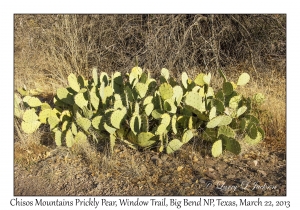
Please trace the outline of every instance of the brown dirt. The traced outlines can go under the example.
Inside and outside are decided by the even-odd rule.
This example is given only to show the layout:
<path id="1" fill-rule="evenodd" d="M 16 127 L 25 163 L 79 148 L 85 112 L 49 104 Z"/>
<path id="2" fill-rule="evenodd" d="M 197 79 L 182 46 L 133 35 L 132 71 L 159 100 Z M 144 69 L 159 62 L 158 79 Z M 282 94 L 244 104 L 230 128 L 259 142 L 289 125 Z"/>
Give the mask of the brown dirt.
<path id="1" fill-rule="evenodd" d="M 65 148 L 47 149 L 39 159 L 30 165 L 26 164 L 15 163 L 14 172 L 14 196 L 52 195 L 61 196 L 73 195 L 105 196 L 112 195 L 116 196 L 123 195 L 151 195 L 170 196 L 191 195 L 204 196 L 229 195 L 248 196 L 257 195 L 286 196 L 286 161 L 285 142 L 266 140 L 257 146 L 245 148 L 239 156 L 226 153 L 219 158 L 214 158 L 202 151 L 200 152 L 191 144 L 173 155 L 159 154 L 153 151 L 145 151 L 141 152 L 133 150 L 121 145 L 116 148 L 113 156 L 109 157 L 103 153 L 98 153 L 98 168 L 93 167 L 92 163 L 84 159 L 84 157 Z"/>

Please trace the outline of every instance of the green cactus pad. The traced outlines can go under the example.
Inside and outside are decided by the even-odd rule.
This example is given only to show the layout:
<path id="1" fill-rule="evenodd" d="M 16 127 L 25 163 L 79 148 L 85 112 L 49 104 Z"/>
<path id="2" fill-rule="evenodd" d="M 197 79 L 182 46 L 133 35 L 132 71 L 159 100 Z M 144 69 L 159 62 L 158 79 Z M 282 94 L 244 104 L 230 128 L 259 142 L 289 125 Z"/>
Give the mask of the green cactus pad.
<path id="1" fill-rule="evenodd" d="M 153 97 L 154 96 L 148 96 L 144 99 L 143 104 L 145 106 L 149 104 L 152 103 Z"/>
<path id="2" fill-rule="evenodd" d="M 206 140 L 207 141 L 211 141 L 211 142 L 215 141 L 217 137 L 217 133 L 216 129 L 212 128 L 206 128 L 202 134 L 202 139 Z"/>
<path id="3" fill-rule="evenodd" d="M 65 103 L 71 105 L 75 104 L 74 103 L 73 95 L 70 93 L 69 92 L 66 88 L 58 88 L 57 91 L 57 96 L 59 99 L 60 100 Z"/>
<path id="4" fill-rule="evenodd" d="M 224 140 L 225 149 L 237 155 L 241 152 L 241 148 L 240 143 L 233 138 L 224 138 L 223 142 Z"/>
<path id="5" fill-rule="evenodd" d="M 182 143 L 184 143 L 184 144 L 189 142 L 194 136 L 193 131 L 192 130 L 189 130 L 185 131 L 182 137 Z"/>
<path id="6" fill-rule="evenodd" d="M 91 103 L 95 110 L 99 110 L 98 109 L 100 103 L 100 100 L 95 92 L 90 92 L 90 99 Z"/>
<path id="7" fill-rule="evenodd" d="M 229 82 L 224 82 L 223 85 L 223 93 L 227 96 L 231 95 L 233 91 L 233 87 L 231 83 Z"/>
<path id="8" fill-rule="evenodd" d="M 221 113 L 223 113 L 225 109 L 224 103 L 218 99 L 214 99 L 213 101 L 213 105 L 215 106 L 217 111 Z"/>
<path id="9" fill-rule="evenodd" d="M 231 123 L 232 119 L 230 116 L 223 115 L 219 115 L 221 116 L 218 116 L 210 120 L 207 124 L 207 128 L 216 128 L 214 127 L 225 125 L 229 125 Z"/>
<path id="10" fill-rule="evenodd" d="M 168 144 L 168 145 L 166 149 L 167 154 L 170 154 L 180 149 L 183 144 L 179 139 L 175 139 L 171 140 Z"/>
<path id="11" fill-rule="evenodd" d="M 163 135 L 166 131 L 167 129 L 167 125 L 165 124 L 161 124 L 156 128 L 155 135 Z"/>
<path id="12" fill-rule="evenodd" d="M 196 84 L 202 87 L 203 85 L 204 87 L 205 81 L 204 83 L 203 77 L 206 75 L 203 73 L 199 73 L 201 74 L 198 74 L 194 81 L 195 83 Z"/>
<path id="13" fill-rule="evenodd" d="M 258 132 L 257 127 L 254 123 L 250 122 L 246 130 L 247 133 L 250 138 L 255 139 L 256 139 Z"/>
<path id="14" fill-rule="evenodd" d="M 161 124 L 165 124 L 167 126 L 170 124 L 171 120 L 171 118 L 169 114 L 165 113 L 161 116 Z"/>
<path id="15" fill-rule="evenodd" d="M 41 106 L 42 103 L 41 102 L 38 98 L 34 97 L 30 97 L 27 102 L 27 104 L 31 107 L 37 107 Z"/>
<path id="16" fill-rule="evenodd" d="M 79 144 L 83 144 L 88 142 L 87 136 L 82 132 L 80 131 L 75 135 L 74 142 L 74 143 Z"/>
<path id="17" fill-rule="evenodd" d="M 141 117 L 138 115 L 133 115 L 133 116 L 130 120 L 130 125 L 131 131 L 135 134 L 133 135 L 138 135 L 136 134 L 140 133 L 141 129 Z"/>
<path id="18" fill-rule="evenodd" d="M 183 72 L 181 78 L 182 83 L 185 89 L 189 88 L 188 87 L 188 78 L 189 80 L 187 73 L 185 72 Z"/>
<path id="19" fill-rule="evenodd" d="M 164 112 L 162 110 L 158 109 L 154 109 L 151 113 L 152 117 L 155 119 L 160 119 L 162 115 Z"/>
<path id="20" fill-rule="evenodd" d="M 221 101 L 224 101 L 225 100 L 223 91 L 221 90 L 219 90 L 215 96 L 216 98 L 217 99 Z"/>
<path id="21" fill-rule="evenodd" d="M 66 133 L 66 143 L 67 147 L 72 147 L 74 143 L 75 143 L 73 134 L 72 134 L 71 130 L 68 130 Z"/>
<path id="22" fill-rule="evenodd" d="M 88 131 L 88 129 L 89 129 L 91 125 L 91 121 L 89 119 L 82 117 L 80 119 L 79 117 L 76 121 L 76 122 L 83 130 Z"/>
<path id="23" fill-rule="evenodd" d="M 70 110 L 65 110 L 61 113 L 60 117 L 60 121 L 69 120 L 71 120 L 71 114 Z"/>
<path id="24" fill-rule="evenodd" d="M 38 121 L 38 117 L 37 114 L 36 114 L 34 109 L 29 109 L 31 110 L 26 110 L 23 115 L 23 120 L 28 123 L 29 123 L 33 122 Z"/>
<path id="25" fill-rule="evenodd" d="M 118 129 L 120 129 L 121 124 L 125 116 L 126 116 L 127 110 L 124 106 L 121 110 L 117 110 L 113 112 L 110 119 L 111 125 Z"/>
<path id="26" fill-rule="evenodd" d="M 218 129 L 218 137 L 221 135 L 223 135 L 227 137 L 235 138 L 236 134 L 234 130 L 228 126 L 220 126 Z"/>
<path id="27" fill-rule="evenodd" d="M 217 140 L 217 141 L 213 143 L 212 150 L 212 155 L 213 157 L 217 157 L 221 155 L 222 155 L 223 150 L 222 145 L 222 140 Z"/>
<path id="28" fill-rule="evenodd" d="M 109 77 L 107 73 L 105 72 L 101 72 L 100 75 L 100 84 L 104 86 L 104 87 L 108 86 L 109 82 Z"/>
<path id="29" fill-rule="evenodd" d="M 172 130 L 174 134 L 177 134 L 178 130 L 177 132 L 177 116 L 175 115 L 173 115 L 171 120 Z"/>
<path id="30" fill-rule="evenodd" d="M 205 84 L 209 85 L 211 80 L 211 73 L 207 73 L 209 74 L 203 76 L 203 80 Z"/>
<path id="31" fill-rule="evenodd" d="M 68 77 L 68 81 L 69 85 L 75 92 L 79 92 L 80 90 L 80 86 L 76 77 L 72 72 Z"/>
<path id="32" fill-rule="evenodd" d="M 250 77 L 248 73 L 242 73 L 239 78 L 237 84 L 237 85 L 241 86 L 245 85 L 250 81 Z"/>
<path id="33" fill-rule="evenodd" d="M 100 125 L 102 120 L 102 116 L 97 116 L 93 118 L 92 122 L 92 126 L 96 129 L 100 129 Z"/>
<path id="34" fill-rule="evenodd" d="M 70 128 L 71 124 L 71 122 L 69 121 L 65 121 L 62 123 L 61 130 L 61 131 L 65 131 Z"/>
<path id="35" fill-rule="evenodd" d="M 171 98 L 169 99 L 168 99 L 164 101 L 164 110 L 170 113 L 171 113 L 175 114 L 177 110 L 177 106 L 175 104 L 173 99 Z"/>
<path id="36" fill-rule="evenodd" d="M 121 85 L 123 85 L 123 81 L 122 74 L 119 72 L 115 72 L 113 75 L 114 80 L 113 78 L 113 80 L 116 84 Z"/>
<path id="37" fill-rule="evenodd" d="M 84 96 L 84 93 L 79 93 L 73 98 L 75 99 L 75 103 L 82 109 L 82 108 L 87 106 L 88 102 Z"/>
<path id="38" fill-rule="evenodd" d="M 259 132 L 257 132 L 257 135 L 255 139 L 253 139 L 247 135 L 244 137 L 244 141 L 249 144 L 252 145 L 258 144 L 262 139 L 262 134 Z"/>
<path id="39" fill-rule="evenodd" d="M 42 111 L 48 109 L 52 109 L 50 105 L 46 102 L 40 104 L 42 105 L 40 106 Z"/>
<path id="40" fill-rule="evenodd" d="M 115 133 L 116 129 L 115 128 L 110 126 L 105 122 L 104 124 L 104 128 L 108 133 L 113 134 Z"/>
<path id="41" fill-rule="evenodd" d="M 52 115 L 48 117 L 48 123 L 50 126 L 50 130 L 53 130 L 56 126 L 57 128 L 57 124 L 58 125 L 60 121 L 58 117 L 56 115 Z"/>
<path id="42" fill-rule="evenodd" d="M 154 108 L 154 104 L 150 103 L 151 104 L 147 104 L 145 108 L 145 112 L 147 116 L 150 116 Z"/>
<path id="43" fill-rule="evenodd" d="M 72 122 L 71 126 L 71 130 L 74 135 L 78 135 L 76 134 L 78 133 L 76 124 Z"/>
<path id="44" fill-rule="evenodd" d="M 137 142 L 139 146 L 144 148 L 147 147 L 148 147 L 156 143 L 156 140 L 154 139 L 155 135 L 150 132 L 142 132 L 140 133 L 139 133 L 137 138 Z"/>
<path id="45" fill-rule="evenodd" d="M 62 132 L 60 130 L 56 130 L 58 131 L 55 131 L 55 142 L 57 146 L 61 146 L 62 144 Z"/>
<path id="46" fill-rule="evenodd" d="M 212 107 L 209 114 L 209 120 L 210 120 L 216 117 L 216 111 L 217 111 L 216 107 Z"/>
<path id="47" fill-rule="evenodd" d="M 97 68 L 94 67 L 92 70 L 92 74 L 93 80 L 94 85 L 97 86 L 98 84 L 98 77 Z"/>
<path id="48" fill-rule="evenodd" d="M 179 105 L 182 99 L 183 95 L 183 90 L 181 86 L 176 85 L 176 86 L 173 87 L 173 97 L 172 97 L 175 101 L 177 105 Z"/>
<path id="49" fill-rule="evenodd" d="M 135 88 L 137 92 L 141 98 L 144 98 L 148 90 L 148 86 L 146 84 L 138 82 L 135 86 Z"/>
<path id="50" fill-rule="evenodd" d="M 165 100 L 170 99 L 173 95 L 173 89 L 171 85 L 167 83 L 163 83 L 159 88 L 159 91 L 160 95 L 164 101 Z"/>
<path id="51" fill-rule="evenodd" d="M 163 109 L 162 104 L 161 98 L 158 91 L 156 91 L 154 95 L 153 102 L 155 110 L 156 109 Z"/>
<path id="52" fill-rule="evenodd" d="M 227 80 L 227 79 L 225 75 L 221 69 L 218 69 L 218 71 L 222 77 L 224 82 L 228 81 Z"/>
<path id="53" fill-rule="evenodd" d="M 141 116 L 141 132 L 148 132 L 149 128 L 149 122 L 148 117 L 144 112 Z"/>
<path id="54" fill-rule="evenodd" d="M 197 93 L 192 92 L 188 92 L 187 96 L 186 94 L 185 102 L 186 106 L 191 107 L 191 108 L 196 110 L 200 112 L 202 112 L 206 111 L 205 106 L 202 105 L 204 105 L 202 101 L 202 97 Z"/>
<path id="55" fill-rule="evenodd" d="M 161 71 L 161 75 L 167 80 L 170 78 L 169 74 L 169 70 L 165 68 L 162 68 Z"/>
<path id="56" fill-rule="evenodd" d="M 240 107 L 237 111 L 237 117 L 239 117 L 247 111 L 247 107 L 245 106 Z"/>
<path id="57" fill-rule="evenodd" d="M 242 96 L 241 95 L 237 95 L 237 96 L 232 97 L 229 102 L 229 107 L 233 109 L 237 109 L 238 108 L 240 103 L 242 99 Z"/>
<path id="58" fill-rule="evenodd" d="M 34 132 L 38 129 L 41 124 L 41 122 L 37 121 L 28 122 L 22 121 L 21 126 L 22 129 L 25 133 L 30 134 Z"/>

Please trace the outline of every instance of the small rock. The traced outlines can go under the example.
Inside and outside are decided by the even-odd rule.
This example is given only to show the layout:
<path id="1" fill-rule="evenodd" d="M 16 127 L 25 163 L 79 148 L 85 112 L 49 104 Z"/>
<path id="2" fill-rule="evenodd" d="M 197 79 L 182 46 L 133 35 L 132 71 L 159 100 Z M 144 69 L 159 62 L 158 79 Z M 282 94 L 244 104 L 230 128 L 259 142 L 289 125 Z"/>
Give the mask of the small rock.
<path id="1" fill-rule="evenodd" d="M 265 171 L 261 170 L 257 170 L 257 172 L 258 172 L 264 176 L 268 175 L 267 174 Z"/>
<path id="2" fill-rule="evenodd" d="M 166 183 L 167 182 L 170 180 L 170 175 L 166 175 L 160 178 L 160 182 Z"/>
<path id="3" fill-rule="evenodd" d="M 206 174 L 205 175 L 209 177 L 210 178 L 215 180 L 216 178 L 216 176 L 212 173 L 208 171 L 204 173 Z"/>
<path id="4" fill-rule="evenodd" d="M 155 155 L 151 157 L 151 161 L 152 160 L 154 164 L 158 165 L 162 164 L 162 160 L 156 155 Z"/>

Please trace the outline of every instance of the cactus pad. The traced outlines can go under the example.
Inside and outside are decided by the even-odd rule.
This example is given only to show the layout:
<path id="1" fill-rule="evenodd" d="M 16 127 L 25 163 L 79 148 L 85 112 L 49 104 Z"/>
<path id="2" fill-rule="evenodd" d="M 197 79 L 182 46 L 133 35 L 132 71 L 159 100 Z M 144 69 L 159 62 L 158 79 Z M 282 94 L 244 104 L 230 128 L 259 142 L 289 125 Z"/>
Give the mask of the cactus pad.
<path id="1" fill-rule="evenodd" d="M 22 130 L 26 133 L 29 134 L 35 132 L 39 127 L 41 123 L 42 122 L 37 121 L 29 122 L 22 121 L 21 126 Z"/>
<path id="2" fill-rule="evenodd" d="M 92 126 L 96 129 L 100 129 L 100 125 L 102 118 L 102 116 L 95 116 L 97 117 L 93 118 L 92 122 Z"/>
<path id="3" fill-rule="evenodd" d="M 98 84 L 98 77 L 97 68 L 94 67 L 92 70 L 92 74 L 93 80 L 94 85 L 97 86 Z"/>
<path id="4" fill-rule="evenodd" d="M 259 132 L 257 132 L 257 135 L 255 139 L 252 138 L 247 135 L 244 137 L 244 141 L 249 144 L 252 145 L 258 144 L 262 139 L 262 134 Z"/>
<path id="5" fill-rule="evenodd" d="M 168 80 L 170 76 L 169 75 L 169 70 L 165 68 L 162 68 L 161 71 L 161 75 L 167 80 Z"/>
<path id="6" fill-rule="evenodd" d="M 180 140 L 176 139 L 171 140 L 168 144 L 168 145 L 166 149 L 167 154 L 170 154 L 180 149 L 183 144 Z"/>
<path id="7" fill-rule="evenodd" d="M 182 143 L 187 143 L 194 137 L 193 132 L 192 130 L 189 130 L 185 131 L 182 137 Z"/>
<path id="8" fill-rule="evenodd" d="M 80 90 L 80 86 L 76 77 L 72 72 L 68 77 L 68 81 L 69 85 L 75 92 L 79 92 Z"/>
<path id="9" fill-rule="evenodd" d="M 205 84 L 209 85 L 211 80 L 211 73 L 207 73 L 209 74 L 203 76 L 203 80 Z"/>
<path id="10" fill-rule="evenodd" d="M 83 130 L 88 131 L 88 129 L 89 129 L 91 125 L 91 121 L 89 119 L 82 117 L 80 119 L 79 117 L 76 121 L 76 122 Z"/>
<path id="11" fill-rule="evenodd" d="M 164 110 L 170 113 L 171 113 L 175 114 L 177 110 L 177 107 L 174 103 L 173 99 L 171 98 L 164 101 Z"/>
<path id="12" fill-rule="evenodd" d="M 171 85 L 167 83 L 163 83 L 159 88 L 159 91 L 160 95 L 164 101 L 165 100 L 170 99 L 173 95 L 173 89 Z"/>
<path id="13" fill-rule="evenodd" d="M 155 137 L 155 135 L 150 132 L 142 132 L 138 134 L 137 142 L 139 146 L 144 148 L 147 147 L 148 147 L 154 144 L 155 142 L 156 144 L 156 140 L 152 137 Z"/>
<path id="14" fill-rule="evenodd" d="M 247 111 L 247 107 L 245 106 L 240 107 L 237 111 L 237 117 L 239 117 Z"/>
<path id="15" fill-rule="evenodd" d="M 229 95 L 231 95 L 233 91 L 233 87 L 231 83 L 230 82 L 226 82 L 224 83 L 223 84 L 223 90 L 224 94 L 228 96 Z"/>
<path id="16" fill-rule="evenodd" d="M 148 90 L 148 86 L 146 84 L 138 82 L 135 86 L 135 88 L 137 92 L 141 98 L 144 98 Z"/>
<path id="17" fill-rule="evenodd" d="M 223 135 L 227 137 L 235 138 L 236 134 L 234 130 L 228 126 L 220 126 L 218 129 L 218 136 Z"/>
<path id="18" fill-rule="evenodd" d="M 175 101 L 177 105 L 179 105 L 182 99 L 183 95 L 183 88 L 182 90 L 181 86 L 177 86 L 179 85 L 173 87 L 173 98 Z"/>
<path id="19" fill-rule="evenodd" d="M 250 81 L 250 77 L 248 73 L 242 73 L 239 78 L 237 84 L 237 85 L 241 86 L 245 85 Z"/>
<path id="20" fill-rule="evenodd" d="M 83 132 L 79 131 L 75 136 L 74 141 L 76 144 L 81 144 L 89 142 L 87 141 L 87 137 Z"/>
<path id="21" fill-rule="evenodd" d="M 138 115 L 133 115 L 133 116 L 130 120 L 130 125 L 131 131 L 135 134 L 133 135 L 138 135 L 136 134 L 140 133 L 141 127 L 141 117 Z"/>
<path id="22" fill-rule="evenodd" d="M 66 133 L 66 143 L 67 147 L 72 147 L 74 143 L 74 138 L 72 133 L 71 130 L 68 130 Z"/>
<path id="23" fill-rule="evenodd" d="M 41 106 L 42 103 L 41 102 L 37 97 L 30 97 L 27 102 L 27 104 L 31 107 L 37 107 Z"/>
<path id="24" fill-rule="evenodd" d="M 210 120 L 207 124 L 207 128 L 216 128 L 214 127 L 225 125 L 229 125 L 231 123 L 232 119 L 230 116 L 223 115 L 219 115 L 221 116 L 218 116 Z"/>
<path id="25" fill-rule="evenodd" d="M 145 108 L 145 112 L 147 116 L 150 116 L 154 108 L 154 104 L 150 103 L 151 104 L 147 104 Z"/>
<path id="26" fill-rule="evenodd" d="M 203 73 L 199 73 L 201 74 L 198 74 L 194 81 L 195 83 L 196 84 L 200 86 L 204 86 L 205 82 L 204 83 L 203 77 L 206 75 Z"/>
<path id="27" fill-rule="evenodd" d="M 186 72 L 183 72 L 181 78 L 182 83 L 185 89 L 189 88 L 188 87 L 188 76 Z"/>
<path id="28" fill-rule="evenodd" d="M 70 93 L 69 92 L 66 88 L 58 88 L 57 91 L 57 97 L 63 102 L 70 105 L 73 105 L 74 103 L 73 95 Z"/>
<path id="29" fill-rule="evenodd" d="M 217 157 L 221 155 L 223 151 L 222 144 L 222 140 L 217 140 L 217 141 L 213 143 L 212 150 L 212 155 L 213 157 Z"/>
<path id="30" fill-rule="evenodd" d="M 56 130 L 58 131 L 55 131 L 55 142 L 57 146 L 61 146 L 62 144 L 62 132 L 60 130 Z"/>
<path id="31" fill-rule="evenodd" d="M 115 133 L 116 129 L 115 128 L 110 126 L 105 122 L 104 124 L 104 128 L 108 133 L 113 134 Z"/>
<path id="32" fill-rule="evenodd" d="M 23 115 L 23 120 L 28 123 L 34 122 L 38 120 L 38 118 L 37 114 L 36 114 L 34 109 L 29 109 L 31 110 L 26 110 Z"/>
<path id="33" fill-rule="evenodd" d="M 113 125 L 115 128 L 120 129 L 121 125 L 122 122 L 127 112 L 127 110 L 124 106 L 121 110 L 117 110 L 113 112 L 110 119 L 111 125 Z"/>
<path id="34" fill-rule="evenodd" d="M 203 107 L 202 97 L 198 94 L 193 92 L 189 92 L 186 96 L 185 101 L 186 105 L 192 108 L 193 109 L 194 109 L 201 112 L 206 111 L 204 105 Z"/>

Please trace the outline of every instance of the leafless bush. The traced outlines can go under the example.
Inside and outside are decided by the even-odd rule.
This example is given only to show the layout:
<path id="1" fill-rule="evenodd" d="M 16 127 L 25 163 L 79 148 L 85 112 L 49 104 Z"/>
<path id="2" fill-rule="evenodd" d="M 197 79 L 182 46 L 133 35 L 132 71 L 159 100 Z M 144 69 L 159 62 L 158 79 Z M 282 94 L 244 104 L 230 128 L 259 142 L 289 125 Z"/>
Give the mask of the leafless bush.
<path id="1" fill-rule="evenodd" d="M 16 73 L 21 75 L 22 68 L 24 71 L 24 58 L 27 62 L 27 70 L 39 71 L 55 80 L 63 79 L 71 72 L 79 73 L 88 76 L 91 67 L 96 66 L 101 70 L 110 71 L 127 71 L 131 69 L 137 57 L 139 66 L 158 72 L 163 66 L 175 73 L 194 68 L 205 70 L 219 68 L 224 68 L 242 63 L 250 66 L 256 71 L 265 71 L 267 66 L 276 66 L 280 69 L 285 69 L 286 44 L 286 14 L 266 14 L 237 15 L 231 14 L 217 15 L 207 14 L 203 15 L 199 14 L 188 15 L 180 14 L 160 15 L 162 14 L 124 15 L 39 15 L 15 14 L 15 56 L 22 60 L 15 60 Z M 23 52 L 23 56 L 16 56 Z"/>

